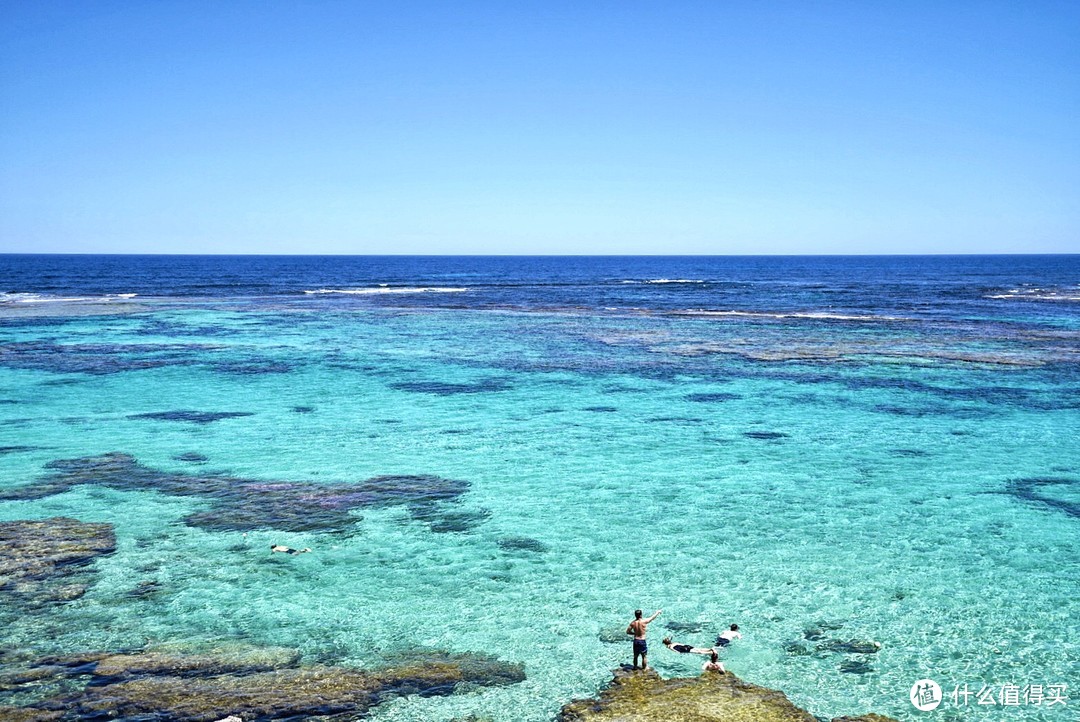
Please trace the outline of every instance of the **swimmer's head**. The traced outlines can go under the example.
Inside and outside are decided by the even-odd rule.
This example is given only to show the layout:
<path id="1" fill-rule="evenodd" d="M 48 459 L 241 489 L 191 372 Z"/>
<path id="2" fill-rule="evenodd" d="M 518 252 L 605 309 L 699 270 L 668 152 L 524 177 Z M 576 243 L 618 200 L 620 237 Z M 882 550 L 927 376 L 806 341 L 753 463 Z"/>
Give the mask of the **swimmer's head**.
<path id="1" fill-rule="evenodd" d="M 730 630 L 733 631 L 738 631 L 739 628 L 737 624 L 733 624 L 730 626 Z"/>
<path id="2" fill-rule="evenodd" d="M 672 641 L 671 637 L 665 637 L 662 641 L 664 645 L 670 645 Z"/>

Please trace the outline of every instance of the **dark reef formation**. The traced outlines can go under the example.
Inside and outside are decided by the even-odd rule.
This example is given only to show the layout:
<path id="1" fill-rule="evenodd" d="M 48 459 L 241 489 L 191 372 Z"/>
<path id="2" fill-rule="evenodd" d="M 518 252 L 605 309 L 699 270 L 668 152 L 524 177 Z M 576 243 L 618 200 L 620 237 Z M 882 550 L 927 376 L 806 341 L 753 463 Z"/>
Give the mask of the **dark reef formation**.
<path id="1" fill-rule="evenodd" d="M 1038 504 L 1064 513 L 1073 517 L 1080 517 L 1080 503 L 1075 502 L 1067 499 L 1055 497 L 1042 491 L 1056 486 L 1065 487 L 1080 485 L 1080 480 L 1064 477 L 1036 477 L 1010 480 L 1006 486 L 1006 493 L 1025 502 Z"/>
<path id="2" fill-rule="evenodd" d="M 0 547 L 5 551 L 0 557 L 0 591 L 8 600 L 33 607 L 80 598 L 87 590 L 93 572 L 85 567 L 96 558 L 115 551 L 116 543 L 112 525 L 103 523 L 86 523 L 63 516 L 41 520 L 0 522 Z"/>
<path id="3" fill-rule="evenodd" d="M 504 391 L 510 388 L 510 384 L 504 379 L 486 379 L 468 383 L 455 383 L 432 381 L 415 381 L 390 383 L 389 387 L 398 390 L 442 396 L 448 396 L 462 394 L 487 393 Z"/>
<path id="4" fill-rule="evenodd" d="M 133 419 L 143 419 L 167 421 L 179 421 L 204 425 L 223 419 L 245 417 L 255 415 L 250 412 L 207 412 L 187 410 L 173 410 L 175 411 L 154 412 L 130 415 L 126 418 Z"/>
<path id="5" fill-rule="evenodd" d="M 50 690 L 65 682 L 76 687 L 20 706 L 0 707 L 0 717 L 6 720 L 91 720 L 130 719 L 181 722 L 211 722 L 233 714 L 245 720 L 275 720 L 342 715 L 354 720 L 392 697 L 414 694 L 426 696 L 454 694 L 460 687 L 509 685 L 526 679 L 521 665 L 478 654 L 452 654 L 436 651 L 406 655 L 384 668 L 370 671 L 330 665 L 301 666 L 295 651 L 278 648 L 253 648 L 200 654 L 178 654 L 150 650 L 123 654 L 95 653 L 33 658 L 7 668 L 0 676 L 0 694 L 23 691 L 28 687 Z"/>
<path id="6" fill-rule="evenodd" d="M 170 496 L 195 497 L 208 501 L 211 507 L 185 517 L 187 525 L 213 531 L 243 531 L 261 529 L 288 531 L 345 531 L 361 518 L 352 512 L 361 508 L 405 505 L 416 509 L 419 516 L 434 526 L 445 521 L 431 508 L 437 503 L 458 499 L 468 488 L 468 483 L 430 475 L 380 476 L 356 483 L 266 482 L 215 474 L 203 475 L 160 471 L 141 465 L 131 455 L 114 452 L 98 456 L 53 461 L 45 466 L 51 472 L 28 485 L 0 491 L 0 500 L 45 498 L 84 484 L 94 484 L 124 491 L 156 491 Z M 458 525 L 467 525 L 468 521 L 457 520 Z"/>

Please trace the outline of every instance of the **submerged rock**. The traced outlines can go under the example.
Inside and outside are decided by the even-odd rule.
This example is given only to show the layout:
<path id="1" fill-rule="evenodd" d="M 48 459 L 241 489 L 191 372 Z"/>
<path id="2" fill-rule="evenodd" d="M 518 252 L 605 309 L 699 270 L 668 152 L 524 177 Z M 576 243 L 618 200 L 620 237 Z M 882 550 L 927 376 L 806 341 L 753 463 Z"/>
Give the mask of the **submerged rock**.
<path id="1" fill-rule="evenodd" d="M 744 432 L 743 436 L 753 439 L 762 440 L 777 440 L 786 438 L 790 435 L 782 432 L 762 431 L 750 431 Z"/>
<path id="2" fill-rule="evenodd" d="M 693 678 L 663 679 L 652 670 L 636 671 L 620 669 L 606 689 L 595 699 L 578 700 L 565 705 L 557 717 L 558 722 L 818 722 L 818 718 L 790 702 L 782 692 L 747 683 L 730 674 L 709 673 Z M 833 722 L 864 720 L 868 722 L 897 722 L 889 718 L 871 715 L 857 718 L 839 718 Z"/>
<path id="3" fill-rule="evenodd" d="M 816 649 L 820 651 L 863 654 L 873 654 L 880 650 L 882 645 L 876 641 L 855 639 L 847 640 L 832 639 L 817 645 Z"/>
<path id="4" fill-rule="evenodd" d="M 1060 511 L 1072 517 L 1080 517 L 1080 503 L 1041 492 L 1040 490 L 1057 486 L 1066 487 L 1080 485 L 1080 479 L 1065 477 L 1035 477 L 1029 478 L 1011 479 L 1006 486 L 1006 493 L 1024 502 L 1035 503 Z"/>
<path id="5" fill-rule="evenodd" d="M 398 390 L 442 396 L 448 396 L 460 394 L 466 394 L 499 392 L 507 390 L 510 386 L 507 381 L 498 378 L 481 380 L 470 383 L 457 383 L 430 381 L 397 382 L 389 384 L 389 387 Z"/>
<path id="6" fill-rule="evenodd" d="M 484 655 L 456 654 L 434 651 L 415 654 L 382 670 L 366 671 L 337 666 L 296 666 L 298 655 L 291 650 L 257 648 L 227 653 L 182 655 L 154 652 L 100 656 L 85 666 L 48 665 L 48 672 L 56 676 L 90 675 L 90 683 L 78 692 L 56 695 L 27 708 L 19 708 L 5 719 L 83 719 L 142 718 L 187 722 L 211 722 L 232 714 L 243 719 L 286 719 L 338 714 L 363 715 L 385 700 L 402 695 L 447 695 L 465 687 L 513 684 L 525 680 L 522 666 Z"/>
<path id="7" fill-rule="evenodd" d="M 548 546 L 542 542 L 532 538 L 521 536 L 503 537 L 496 542 L 501 549 L 513 551 L 517 550 L 538 553 L 543 553 L 548 551 Z"/>
<path id="8" fill-rule="evenodd" d="M 680 633 L 700 633 L 704 628 L 705 622 L 687 622 L 671 620 L 664 623 L 665 628 L 673 632 Z"/>
<path id="9" fill-rule="evenodd" d="M 223 419 L 245 417 L 255 415 L 251 412 L 208 412 L 185 410 L 175 410 L 177 411 L 154 412 L 130 415 L 126 418 L 133 419 L 142 419 L 176 421 L 180 421 L 204 425 Z"/>
<path id="10" fill-rule="evenodd" d="M 686 400 L 699 403 L 718 403 L 742 399 L 740 395 L 728 392 L 701 392 L 699 393 L 692 393 L 685 396 Z"/>
<path id="11" fill-rule="evenodd" d="M 839 669 L 840 673 L 855 674 L 861 675 L 873 673 L 875 670 L 869 663 L 864 660 L 858 659 L 848 659 L 841 663 Z"/>
<path id="12" fill-rule="evenodd" d="M 192 463 L 197 463 L 199 464 L 207 462 L 209 458 L 202 454 L 195 452 L 185 452 L 172 457 L 174 460 Z"/>
<path id="13" fill-rule="evenodd" d="M 611 644 L 621 644 L 628 643 L 632 637 L 626 633 L 625 627 L 612 627 L 601 630 L 598 634 L 599 641 Z"/>
<path id="14" fill-rule="evenodd" d="M 115 551 L 116 543 L 112 525 L 105 523 L 88 523 L 65 517 L 55 517 L 42 520 L 0 522 L 0 548 L 4 549 L 4 554 L 0 556 L 0 590 L 6 597 L 24 604 L 36 605 L 73 600 L 82 596 L 87 590 L 87 577 L 92 573 L 84 567 L 98 557 Z"/>
<path id="15" fill-rule="evenodd" d="M 82 484 L 96 484 L 123 491 L 157 491 L 166 495 L 198 497 L 210 501 L 210 508 L 185 517 L 187 525 L 214 531 L 245 531 L 255 529 L 273 529 L 283 531 L 344 531 L 360 519 L 353 511 L 365 507 L 381 507 L 397 505 L 430 505 L 456 499 L 468 489 L 468 483 L 430 475 L 381 476 L 355 483 L 264 482 L 223 475 L 164 472 L 141 465 L 131 455 L 114 452 L 99 456 L 57 460 L 46 465 L 50 473 L 29 485 L 0 492 L 0 501 L 11 499 L 37 499 L 60 493 Z"/>

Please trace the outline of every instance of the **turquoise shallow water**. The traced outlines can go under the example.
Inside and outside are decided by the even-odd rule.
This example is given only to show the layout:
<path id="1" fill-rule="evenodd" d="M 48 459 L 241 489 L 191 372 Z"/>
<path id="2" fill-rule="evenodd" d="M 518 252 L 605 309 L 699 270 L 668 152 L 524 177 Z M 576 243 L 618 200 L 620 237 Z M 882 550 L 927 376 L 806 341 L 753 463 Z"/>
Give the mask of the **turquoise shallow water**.
<path id="1" fill-rule="evenodd" d="M 370 308 L 318 312 L 270 304 L 234 308 L 216 303 L 147 303 L 125 313 L 7 326 L 4 340 L 24 345 L 16 362 L 0 368 L 0 445 L 35 447 L 0 455 L 0 489 L 14 489 L 41 476 L 48 461 L 121 451 L 152 469 L 270 481 L 355 482 L 386 474 L 430 474 L 468 482 L 468 491 L 446 507 L 471 521 L 466 530 L 439 532 L 401 506 L 356 510 L 357 523 L 347 532 L 207 531 L 183 523 L 209 500 L 85 485 L 43 499 L 0 501 L 1 520 L 64 515 L 116 525 L 119 552 L 97 561 L 98 582 L 82 599 L 25 616 L 0 603 L 6 645 L 43 651 L 128 648 L 148 643 L 200 647 L 235 640 L 299 648 L 307 658 L 371 667 L 396 651 L 418 647 L 487 652 L 525 664 L 526 682 L 447 697 L 400 699 L 376 709 L 375 720 L 445 720 L 472 713 L 500 720 L 548 720 L 571 698 L 593 695 L 629 657 L 629 643 L 601 642 L 604 631 L 624 629 L 635 607 L 665 610 L 650 632 L 652 664 L 664 675 L 696 674 L 701 660 L 663 650 L 661 636 L 706 646 L 731 621 L 746 635 L 722 655 L 727 667 L 749 681 L 783 690 L 797 703 L 824 717 L 871 710 L 915 720 L 907 694 L 915 679 L 933 677 L 948 691 L 956 685 L 1075 683 L 1080 665 L 1080 427 L 1075 370 L 1060 360 L 1074 329 L 1066 325 L 1049 345 L 1013 344 L 1005 332 L 986 337 L 927 335 L 900 322 L 869 324 L 843 320 L 462 309 Z M 1076 712 L 1068 707 L 942 707 L 938 719 L 1065 720 Z M 827 638 L 874 640 L 883 646 L 875 655 L 818 652 L 804 632 L 825 622 Z M 202 424 L 131 416 L 174 410 L 251 413 Z M 147 579 L 161 583 L 161 593 L 139 600 L 126 593 Z M 296 558 L 268 554 L 270 542 L 315 550 Z M 176 459 L 185 452 L 204 455 L 203 464 Z"/>

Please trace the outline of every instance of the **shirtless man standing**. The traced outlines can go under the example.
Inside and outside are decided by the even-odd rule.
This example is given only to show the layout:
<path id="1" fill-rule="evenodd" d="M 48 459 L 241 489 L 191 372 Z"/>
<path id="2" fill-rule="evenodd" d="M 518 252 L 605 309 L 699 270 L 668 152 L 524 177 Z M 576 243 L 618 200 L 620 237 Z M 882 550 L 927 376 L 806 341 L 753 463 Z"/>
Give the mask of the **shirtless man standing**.
<path id="1" fill-rule="evenodd" d="M 658 610 L 650 617 L 646 619 L 642 619 L 643 611 L 640 609 L 635 610 L 635 619 L 631 621 L 627 628 L 626 633 L 633 635 L 633 668 L 638 669 L 637 660 L 640 655 L 642 663 L 642 669 L 647 669 L 647 644 L 646 639 L 647 625 L 657 618 L 661 613 L 662 610 Z"/>

